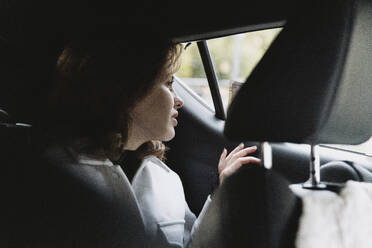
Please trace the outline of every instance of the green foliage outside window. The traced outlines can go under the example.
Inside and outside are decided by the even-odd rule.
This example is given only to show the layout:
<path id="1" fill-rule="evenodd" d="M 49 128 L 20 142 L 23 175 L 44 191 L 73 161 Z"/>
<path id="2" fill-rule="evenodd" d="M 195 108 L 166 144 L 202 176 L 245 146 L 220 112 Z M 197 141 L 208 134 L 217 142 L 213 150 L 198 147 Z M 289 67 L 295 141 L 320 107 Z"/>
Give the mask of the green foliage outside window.
<path id="1" fill-rule="evenodd" d="M 218 79 L 222 80 L 227 79 L 241 80 L 246 78 L 251 72 L 268 48 L 281 29 L 272 29 L 231 36 L 208 40 L 208 47 L 210 51 L 217 75 Z M 196 78 L 205 77 L 203 67 L 196 43 L 192 43 L 184 52 L 182 56 L 182 66 L 177 75 L 182 78 Z"/>

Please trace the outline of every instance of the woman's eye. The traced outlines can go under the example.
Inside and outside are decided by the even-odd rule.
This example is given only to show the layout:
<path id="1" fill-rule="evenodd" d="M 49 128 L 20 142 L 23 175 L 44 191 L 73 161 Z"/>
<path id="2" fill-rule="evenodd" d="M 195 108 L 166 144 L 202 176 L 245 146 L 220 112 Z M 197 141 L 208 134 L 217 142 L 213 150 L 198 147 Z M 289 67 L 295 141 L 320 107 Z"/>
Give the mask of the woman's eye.
<path id="1" fill-rule="evenodd" d="M 173 77 L 172 79 L 166 82 L 166 86 L 170 89 L 174 88 L 173 87 L 173 80 L 174 82 Z"/>

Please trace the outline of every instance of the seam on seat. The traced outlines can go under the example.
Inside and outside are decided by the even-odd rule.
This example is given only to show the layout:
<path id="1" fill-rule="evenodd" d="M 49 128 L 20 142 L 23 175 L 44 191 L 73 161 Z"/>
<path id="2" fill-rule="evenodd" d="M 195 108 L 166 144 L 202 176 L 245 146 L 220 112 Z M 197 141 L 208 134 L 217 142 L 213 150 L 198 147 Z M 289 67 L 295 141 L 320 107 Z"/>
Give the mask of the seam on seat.
<path id="1" fill-rule="evenodd" d="M 358 181 L 364 181 L 363 178 L 363 177 L 361 173 L 357 168 L 354 163 L 355 162 L 344 160 L 342 161 L 344 162 L 348 165 L 354 170 L 358 177 Z"/>

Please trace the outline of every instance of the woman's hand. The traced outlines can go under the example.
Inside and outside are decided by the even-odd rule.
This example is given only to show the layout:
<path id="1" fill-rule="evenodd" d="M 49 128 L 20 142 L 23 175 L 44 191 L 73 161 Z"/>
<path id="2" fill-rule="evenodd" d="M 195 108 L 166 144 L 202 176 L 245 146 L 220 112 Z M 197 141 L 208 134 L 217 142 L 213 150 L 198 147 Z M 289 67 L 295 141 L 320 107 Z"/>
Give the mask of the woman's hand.
<path id="1" fill-rule="evenodd" d="M 227 151 L 228 150 L 224 149 L 220 157 L 219 164 L 218 163 L 219 183 L 221 184 L 225 178 L 236 172 L 242 165 L 250 163 L 259 163 L 262 161 L 261 160 L 255 157 L 251 156 L 246 156 L 256 151 L 257 147 L 255 146 L 244 148 L 244 144 L 242 143 L 238 146 L 227 156 Z"/>

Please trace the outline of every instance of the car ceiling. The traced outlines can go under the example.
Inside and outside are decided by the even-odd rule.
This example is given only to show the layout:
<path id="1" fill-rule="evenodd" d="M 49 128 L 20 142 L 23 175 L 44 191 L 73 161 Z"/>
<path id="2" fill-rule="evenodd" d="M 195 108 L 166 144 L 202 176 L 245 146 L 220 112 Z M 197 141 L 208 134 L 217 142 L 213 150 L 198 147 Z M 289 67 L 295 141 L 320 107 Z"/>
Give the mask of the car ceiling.
<path id="1" fill-rule="evenodd" d="M 201 1 L 191 0 L 179 3 L 172 1 L 152 1 L 148 0 L 136 1 L 136 5 L 122 1 L 53 1 L 39 0 L 35 1 L 17 0 L 9 1 L 1 0 L 0 17 L 0 42 L 3 55 L 0 59 L 2 67 L 3 82 L 0 97 L 0 106 L 5 108 L 11 114 L 17 113 L 20 117 L 16 119 L 25 122 L 32 122 L 34 110 L 38 108 L 38 100 L 50 82 L 50 77 L 57 57 L 65 43 L 69 40 L 89 36 L 106 37 L 106 34 L 114 34 L 124 38 L 128 33 L 128 27 L 133 27 L 137 31 L 145 33 L 152 30 L 169 37 L 178 42 L 216 37 L 239 32 L 281 26 L 285 20 L 291 4 L 287 2 L 270 0 L 266 1 L 251 1 L 233 0 L 222 4 L 211 1 Z"/>
<path id="2" fill-rule="evenodd" d="M 101 25 L 109 27 L 125 29 L 127 23 L 160 30 L 173 37 L 185 37 L 198 35 L 221 32 L 226 34 L 226 30 L 236 30 L 236 28 L 243 28 L 260 29 L 264 27 L 275 25 L 284 21 L 289 10 L 289 2 L 268 0 L 269 1 L 249 1 L 235 0 L 226 2 L 222 4 L 211 1 L 201 1 L 191 0 L 175 4 L 175 1 L 152 1 L 146 0 L 138 1 L 134 4 L 115 1 L 64 1 L 59 3 L 42 0 L 35 1 L 16 0 L 12 1 L 2 1 L 1 37 L 6 38 L 28 40 L 28 38 L 37 39 L 47 39 L 52 41 L 62 34 L 68 37 L 91 31 Z"/>

